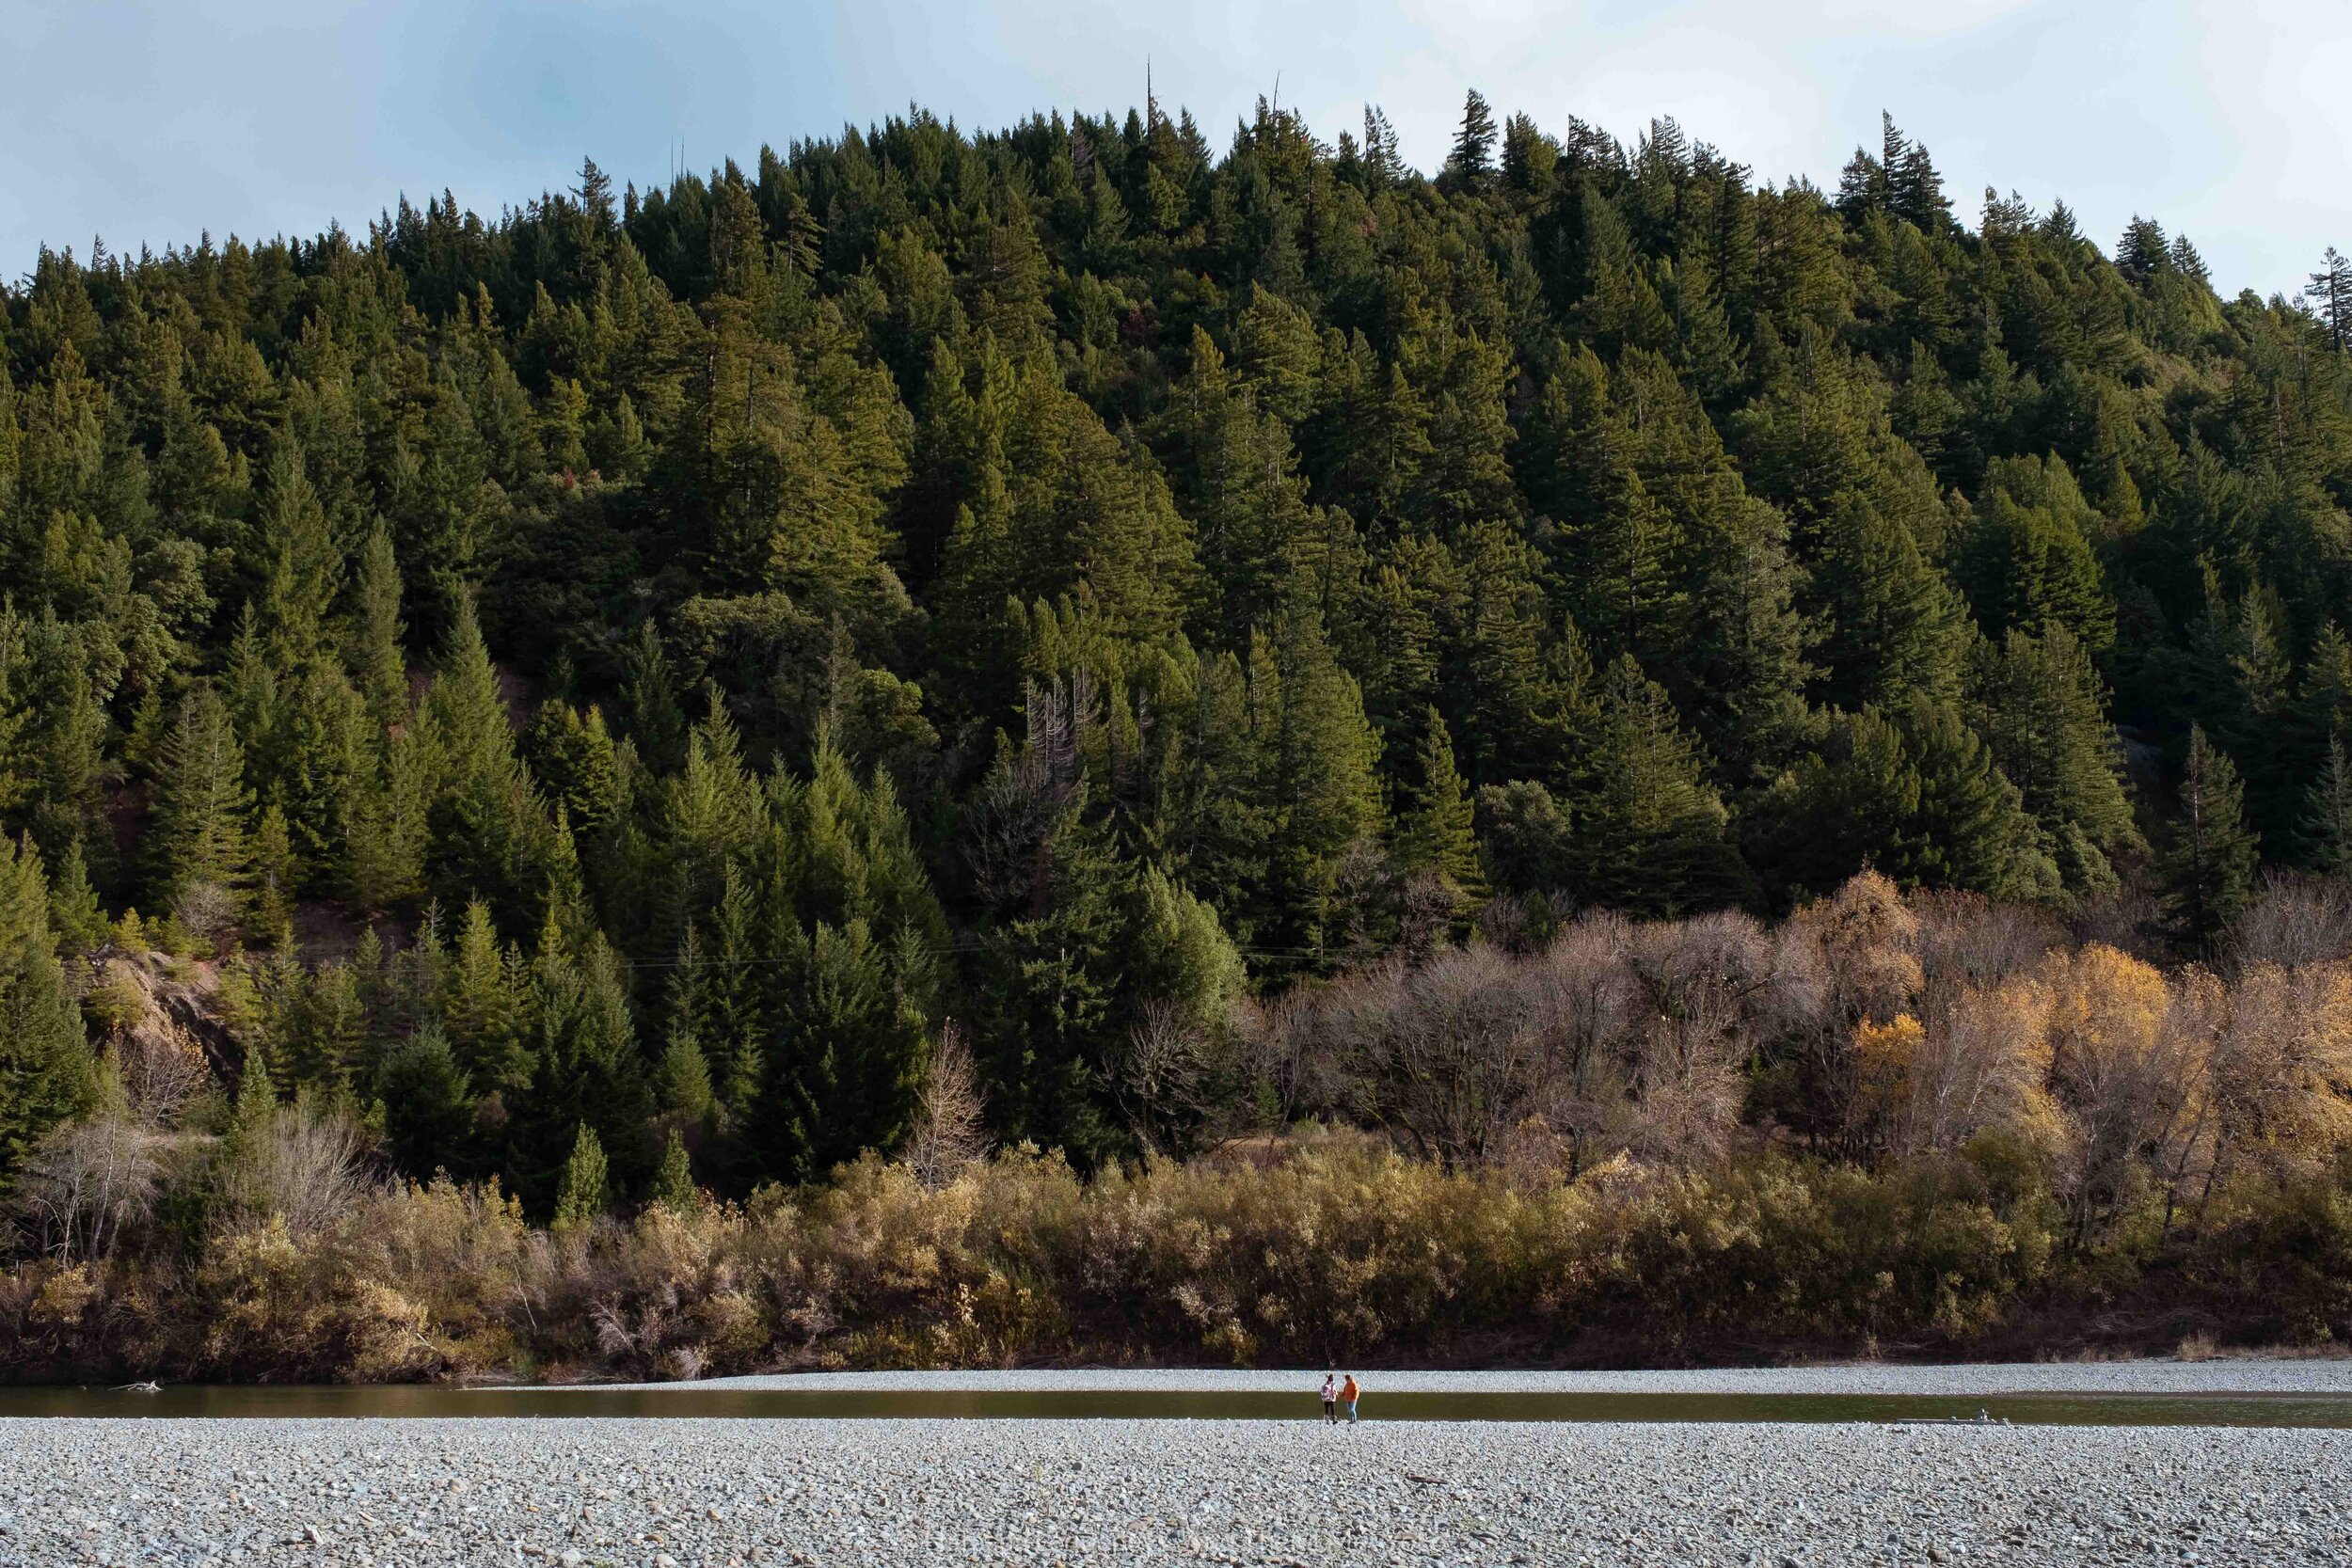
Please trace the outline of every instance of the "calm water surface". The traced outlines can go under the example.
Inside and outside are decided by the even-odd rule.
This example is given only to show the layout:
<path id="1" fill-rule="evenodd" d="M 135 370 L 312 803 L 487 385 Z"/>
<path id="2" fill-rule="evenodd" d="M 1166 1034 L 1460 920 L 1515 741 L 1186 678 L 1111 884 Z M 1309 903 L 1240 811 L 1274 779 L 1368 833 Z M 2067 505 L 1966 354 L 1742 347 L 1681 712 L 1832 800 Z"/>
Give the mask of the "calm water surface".
<path id="1" fill-rule="evenodd" d="M 1082 1391 L 612 1389 L 525 1390 L 405 1386 L 185 1386 L 148 1394 L 72 1387 L 0 1388 L 0 1417 L 392 1418 L 505 1417 L 721 1418 L 775 1419 L 893 1418 L 1038 1418 L 1321 1419 L 1314 1392 Z M 2224 1426 L 2352 1428 L 2352 1396 L 2247 1394 L 2019 1394 L 1967 1396 L 1638 1393 L 1382 1392 L 1373 1388 L 1361 1404 L 1366 1420 L 1671 1422 L 1873 1422 L 1974 1416 L 1980 1410 L 2020 1425 Z"/>

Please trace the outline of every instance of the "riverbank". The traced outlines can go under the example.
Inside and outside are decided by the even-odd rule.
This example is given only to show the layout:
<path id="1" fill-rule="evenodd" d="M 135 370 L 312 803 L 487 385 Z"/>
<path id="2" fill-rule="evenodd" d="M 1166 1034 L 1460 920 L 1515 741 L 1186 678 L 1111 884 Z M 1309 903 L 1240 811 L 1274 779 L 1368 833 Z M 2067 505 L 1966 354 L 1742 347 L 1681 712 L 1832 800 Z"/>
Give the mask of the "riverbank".
<path id="1" fill-rule="evenodd" d="M 67 1561 L 185 1565 L 212 1562 L 586 1565 L 1058 1563 L 1565 1562 L 1596 1565 L 2143 1560 L 2232 1564 L 2301 1563 L 2352 1557 L 2352 1439 L 2338 1433 L 2239 1430 L 1392 1424 L 1332 1430 L 1314 1422 L 1083 1421 L 678 1421 L 542 1419 L 443 1421 L 69 1420 L 0 1422 L 0 1568 Z"/>
<path id="2" fill-rule="evenodd" d="M 1390 1392 L 1595 1394 L 1989 1395 L 2039 1393 L 2171 1394 L 2230 1393 L 2352 1395 L 2352 1356 L 1919 1365 L 1869 1362 L 1795 1367 L 1624 1370 L 1381 1370 L 1351 1366 L 1371 1390 Z M 1297 1392 L 1315 1388 L 1324 1370 L 1161 1369 L 853 1371 L 711 1378 L 688 1382 L 619 1386 L 634 1389 L 770 1391 L 1108 1391 Z"/>

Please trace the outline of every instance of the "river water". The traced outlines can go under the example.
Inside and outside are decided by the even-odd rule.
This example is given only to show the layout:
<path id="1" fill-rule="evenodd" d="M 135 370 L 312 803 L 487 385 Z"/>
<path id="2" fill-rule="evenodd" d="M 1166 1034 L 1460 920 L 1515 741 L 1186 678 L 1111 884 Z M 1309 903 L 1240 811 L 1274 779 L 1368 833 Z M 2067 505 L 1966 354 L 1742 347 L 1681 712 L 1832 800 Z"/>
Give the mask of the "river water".
<path id="1" fill-rule="evenodd" d="M 435 1386 L 182 1386 L 151 1393 L 75 1387 L 0 1387 L 0 1417 L 194 1418 L 713 1418 L 779 1419 L 908 1418 L 1006 1419 L 1009 1418 L 1321 1419 L 1314 1392 L 1129 1390 L 746 1390 L 719 1387 L 471 1389 Z M 1362 1418 L 1375 1421 L 1865 1422 L 1976 1418 L 1979 1412 L 2019 1425 L 2191 1426 L 2352 1428 L 2352 1396 L 2243 1393 L 2167 1394 L 2022 1393 L 1963 1396 L 1725 1393 L 1381 1392 L 1374 1387 L 1361 1402 Z"/>

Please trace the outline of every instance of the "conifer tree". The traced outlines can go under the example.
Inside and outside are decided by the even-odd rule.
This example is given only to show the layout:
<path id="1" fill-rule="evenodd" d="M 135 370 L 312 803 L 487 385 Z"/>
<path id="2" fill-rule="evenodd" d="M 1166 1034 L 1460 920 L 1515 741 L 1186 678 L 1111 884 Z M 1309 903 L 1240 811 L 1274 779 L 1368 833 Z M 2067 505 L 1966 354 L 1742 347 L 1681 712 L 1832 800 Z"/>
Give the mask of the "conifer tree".
<path id="1" fill-rule="evenodd" d="M 441 1027 L 428 1020 L 410 1037 L 387 1052 L 374 1069 L 373 1091 L 384 1109 L 387 1150 L 398 1169 L 412 1179 L 428 1180 L 437 1170 L 463 1179 L 477 1169 L 475 1103 L 469 1081 Z"/>
<path id="2" fill-rule="evenodd" d="M 2039 822 L 2069 892 L 2095 891 L 2116 885 L 2115 859 L 2143 847 L 2122 784 L 2119 747 L 2105 710 L 2105 694 L 2094 666 L 2062 623 L 2038 640 L 2012 628 L 1997 650 L 1987 644 L 1977 655 L 1970 707 L 2002 773 L 2019 787 L 2026 809 Z"/>
<path id="3" fill-rule="evenodd" d="M 1334 900 L 1340 860 L 1352 847 L 1375 842 L 1385 826 L 1377 786 L 1378 741 L 1365 720 L 1359 689 L 1333 658 L 1321 627 L 1310 614 L 1289 618 L 1252 643 L 1248 703 L 1259 757 L 1259 790 L 1268 815 L 1268 871 L 1257 929 L 1268 944 L 1318 952 L 1337 934 Z"/>
<path id="4" fill-rule="evenodd" d="M 282 657 L 301 658 L 319 647 L 341 583 L 342 557 L 318 496 L 305 469 L 303 451 L 290 432 L 276 441 L 260 519 L 260 539 L 263 554 L 261 601 L 263 626 Z"/>
<path id="5" fill-rule="evenodd" d="M 284 814 L 275 804 L 264 809 L 252 835 L 250 852 L 250 888 L 246 903 L 248 929 L 271 944 L 285 950 L 293 941 L 294 895 L 299 873 Z"/>
<path id="6" fill-rule="evenodd" d="M 2327 250 L 2321 269 L 2311 275 L 2304 295 L 2314 302 L 2316 313 L 2331 346 L 2341 353 L 2352 347 L 2352 258 L 2346 258 L 2330 245 Z"/>
<path id="7" fill-rule="evenodd" d="M 389 530 L 379 520 L 369 535 L 361 552 L 357 585 L 352 664 L 356 680 L 376 724 L 387 727 L 405 721 L 409 713 L 405 643 L 405 628 L 401 613 L 401 580 Z"/>
<path id="8" fill-rule="evenodd" d="M 650 1196 L 653 1203 L 679 1213 L 691 1212 L 696 1205 L 698 1194 L 693 1180 L 690 1155 L 679 1132 L 675 1127 L 670 1131 Z"/>
<path id="9" fill-rule="evenodd" d="M 1421 752 L 1418 786 L 1409 812 L 1404 814 L 1398 836 L 1399 861 L 1408 868 L 1433 870 L 1449 881 L 1465 899 L 1476 899 L 1482 881 L 1469 788 L 1455 766 L 1451 739 L 1442 717 L 1432 707 L 1428 712 Z"/>
<path id="10" fill-rule="evenodd" d="M 1914 692 L 1946 698 L 1957 692 L 1962 645 L 1958 639 L 1958 612 L 1948 587 L 1922 555 L 1907 529 L 1856 493 L 1840 496 L 1828 521 L 1823 556 L 1814 578 L 1827 629 L 1819 652 L 1828 672 L 1823 693 L 1837 705 L 1906 704 Z"/>
<path id="11" fill-rule="evenodd" d="M 595 1131 L 582 1120 L 563 1167 L 552 1219 L 558 1230 L 577 1229 L 603 1216 L 610 1205 L 608 1161 Z"/>
<path id="12" fill-rule="evenodd" d="M 424 724 L 440 776 L 428 814 L 427 869 L 436 895 L 453 903 L 480 895 L 519 904 L 531 886 L 530 863 L 545 824 L 525 768 L 516 754 L 508 709 L 470 604 L 459 607 L 448 649 L 424 704 Z"/>
<path id="13" fill-rule="evenodd" d="M 1493 112 L 1483 95 L 1471 88 L 1466 97 L 1462 119 L 1454 140 L 1448 166 L 1470 189 L 1479 188 L 1492 169 L 1497 133 Z"/>
<path id="14" fill-rule="evenodd" d="M 154 820 L 149 835 L 149 882 L 157 909 L 168 911 L 197 899 L 218 907 L 218 919 L 230 913 L 234 894 L 246 885 L 251 796 L 244 783 L 245 757 L 223 702 L 210 686 L 199 686 L 183 700 L 174 727 L 164 747 L 154 794 Z"/>
<path id="15" fill-rule="evenodd" d="M 49 920 L 60 949 L 69 954 L 87 951 L 106 940 L 107 925 L 96 889 L 90 883 L 79 841 L 69 845 L 49 885 Z"/>
<path id="16" fill-rule="evenodd" d="M 691 1125 L 707 1123 L 719 1107 L 709 1066 L 691 1028 L 682 1022 L 674 1022 L 669 1038 L 655 1069 L 653 1087 L 654 1103 L 659 1113 Z"/>
<path id="17" fill-rule="evenodd" d="M 51 1126 L 84 1110 L 94 1093 L 96 1072 L 78 1008 L 68 990 L 49 922 L 49 895 L 39 857 L 29 841 L 0 839 L 0 1186 L 5 1186 L 27 1150 Z"/>
<path id="18" fill-rule="evenodd" d="M 1579 893 L 1611 906 L 1664 913 L 1733 902 L 1744 892 L 1744 871 L 1723 836 L 1727 816 L 1720 800 L 1703 782 L 1701 763 L 1663 689 L 1646 678 L 1629 656 L 1619 656 L 1604 683 L 1600 722 L 1593 754 L 1588 805 L 1576 818 Z"/>
<path id="19" fill-rule="evenodd" d="M 2308 792 L 2304 832 L 2311 862 L 2326 872 L 2339 875 L 2352 869 L 2352 760 L 2342 737 L 2330 737 L 2326 764 Z"/>
<path id="20" fill-rule="evenodd" d="M 2251 900 L 2259 841 L 2246 824 L 2240 782 L 2230 758 L 2209 740 L 2201 727 L 2192 727 L 2171 842 L 2160 863 L 2167 924 L 2174 939 L 2185 947 L 2207 948 Z"/>

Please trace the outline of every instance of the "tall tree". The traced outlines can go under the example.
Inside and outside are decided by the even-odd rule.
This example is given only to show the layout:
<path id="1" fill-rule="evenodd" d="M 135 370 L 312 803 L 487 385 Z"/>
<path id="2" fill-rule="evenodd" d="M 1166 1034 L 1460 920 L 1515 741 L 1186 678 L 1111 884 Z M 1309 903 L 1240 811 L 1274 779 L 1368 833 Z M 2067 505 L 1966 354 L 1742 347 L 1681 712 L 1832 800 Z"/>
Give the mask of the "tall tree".
<path id="1" fill-rule="evenodd" d="M 2251 900 L 2258 852 L 2258 838 L 2246 825 L 2240 782 L 2230 758 L 2209 740 L 2201 727 L 2192 727 L 2171 840 L 2159 864 L 2169 932 L 2185 946 L 2200 949 L 2209 946 Z"/>

